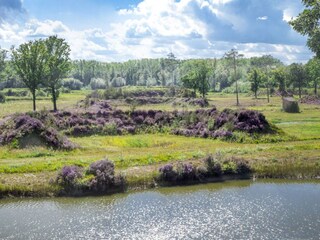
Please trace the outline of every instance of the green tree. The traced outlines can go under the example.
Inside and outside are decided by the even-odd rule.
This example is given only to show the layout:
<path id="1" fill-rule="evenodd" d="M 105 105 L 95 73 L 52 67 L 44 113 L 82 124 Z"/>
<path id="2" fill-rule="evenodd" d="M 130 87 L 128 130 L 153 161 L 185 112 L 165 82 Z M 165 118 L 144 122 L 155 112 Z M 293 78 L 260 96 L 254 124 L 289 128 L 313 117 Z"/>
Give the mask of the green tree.
<path id="1" fill-rule="evenodd" d="M 253 68 L 248 74 L 248 80 L 250 81 L 251 85 L 251 89 L 254 93 L 255 95 L 256 100 L 257 98 L 257 93 L 260 87 L 262 78 L 260 70 L 256 68 Z"/>
<path id="2" fill-rule="evenodd" d="M 267 97 L 267 101 L 269 104 L 270 100 L 271 77 L 271 69 L 284 66 L 284 64 L 278 59 L 277 59 L 270 55 L 264 55 L 260 57 L 252 57 L 250 63 L 251 66 L 259 68 L 261 71 L 260 73 L 262 74 L 261 85 L 263 85 L 266 89 Z"/>
<path id="3" fill-rule="evenodd" d="M 285 84 L 286 78 L 286 74 L 287 76 L 285 69 L 282 67 L 275 69 L 272 73 L 274 82 L 277 84 L 279 91 L 283 95 L 286 90 L 286 82 Z"/>
<path id="4" fill-rule="evenodd" d="M 0 46 L 0 82 L 2 81 L 4 77 L 3 75 L 6 65 L 5 67 L 5 62 L 7 51 L 2 49 L 1 48 Z"/>
<path id="5" fill-rule="evenodd" d="M 314 59 L 309 60 L 307 64 L 306 65 L 307 73 L 308 77 L 314 88 L 314 93 L 316 96 L 318 92 L 317 90 L 320 83 L 320 59 L 316 57 L 312 58 Z"/>
<path id="6" fill-rule="evenodd" d="M 320 1 L 318 0 L 302 0 L 302 2 L 305 6 L 306 7 L 298 16 L 298 17 L 290 21 L 289 23 L 293 28 L 295 30 L 301 34 L 305 36 L 308 36 L 307 45 L 311 51 L 315 53 L 318 58 L 320 58 Z"/>
<path id="7" fill-rule="evenodd" d="M 62 85 L 62 80 L 66 75 L 71 68 L 71 64 L 69 56 L 70 54 L 70 48 L 64 39 L 59 38 L 56 36 L 51 36 L 44 41 L 46 47 L 47 55 L 46 64 L 47 73 L 44 84 L 48 88 L 52 98 L 54 111 L 57 111 L 57 100 L 59 96 L 59 92 L 58 90 Z"/>
<path id="8" fill-rule="evenodd" d="M 33 110 L 36 111 L 36 91 L 39 87 L 40 84 L 43 80 L 47 73 L 46 66 L 47 52 L 45 44 L 43 40 L 36 40 L 34 41 L 30 41 L 27 43 L 22 44 L 16 49 L 12 46 L 12 61 L 16 70 L 18 75 L 30 91 L 32 95 L 33 101 Z"/>
<path id="9" fill-rule="evenodd" d="M 210 88 L 210 84 L 208 79 L 208 75 L 210 71 L 210 69 L 205 60 L 193 60 L 186 63 L 189 65 L 189 70 L 186 75 L 182 77 L 182 82 L 185 87 L 193 89 L 196 94 L 197 89 L 198 90 L 204 99 Z"/>
<path id="10" fill-rule="evenodd" d="M 237 73 L 237 65 L 238 59 L 242 58 L 243 56 L 244 55 L 240 54 L 239 53 L 237 50 L 233 49 L 232 48 L 229 52 L 225 53 L 225 54 L 224 58 L 228 60 L 230 65 L 232 66 L 234 73 L 233 77 L 236 84 L 236 101 L 238 107 L 240 105 L 239 100 L 238 80 Z"/>
<path id="11" fill-rule="evenodd" d="M 295 90 L 296 86 L 297 87 L 299 92 L 299 98 L 301 98 L 302 91 L 302 87 L 305 87 L 307 84 L 307 78 L 305 70 L 303 65 L 302 64 L 294 63 L 289 66 L 288 77 L 289 84 L 291 84 Z"/>

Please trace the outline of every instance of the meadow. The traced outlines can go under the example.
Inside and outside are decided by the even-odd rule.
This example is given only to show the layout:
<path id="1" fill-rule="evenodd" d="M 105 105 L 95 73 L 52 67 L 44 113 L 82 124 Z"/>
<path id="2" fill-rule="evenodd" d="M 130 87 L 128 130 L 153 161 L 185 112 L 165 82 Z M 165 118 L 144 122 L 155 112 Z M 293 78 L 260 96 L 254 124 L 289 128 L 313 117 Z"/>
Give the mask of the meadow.
<path id="1" fill-rule="evenodd" d="M 62 167 L 68 165 L 76 165 L 86 167 L 93 162 L 107 157 L 115 163 L 116 171 L 125 175 L 131 188 L 139 186 L 147 186 L 158 172 L 159 167 L 166 163 L 174 163 L 179 161 L 197 163 L 208 154 L 212 154 L 223 161 L 227 159 L 240 158 L 247 161 L 254 171 L 255 177 L 292 178 L 315 178 L 320 176 L 320 105 L 300 104 L 301 113 L 291 114 L 281 111 L 281 98 L 276 96 L 270 98 L 270 103 L 264 98 L 255 99 L 251 96 L 241 94 L 239 108 L 244 108 L 261 111 L 266 117 L 268 121 L 274 124 L 292 139 L 265 143 L 238 143 L 212 139 L 207 139 L 192 137 L 177 136 L 166 133 L 126 135 L 120 136 L 103 136 L 99 135 L 78 137 L 71 137 L 71 141 L 79 145 L 77 149 L 69 151 L 61 151 L 39 147 L 23 149 L 17 149 L 10 146 L 0 146 L 0 191 L 5 192 L 35 192 L 41 195 L 53 194 L 56 190 L 56 186 L 50 184 L 55 178 Z M 10 114 L 31 110 L 32 100 L 27 98 L 21 99 L 12 97 L 5 103 L 0 105 L 0 119 Z M 235 96 L 230 94 L 209 93 L 208 98 L 210 105 L 215 105 L 219 111 L 228 108 L 237 109 L 235 102 Z M 90 91 L 73 91 L 70 93 L 62 94 L 58 102 L 58 108 L 63 109 L 72 109 L 78 101 L 83 100 Z M 182 110 L 193 110 L 197 107 L 183 106 L 174 106 L 166 102 L 165 104 L 151 104 L 135 106 L 136 109 Z M 42 98 L 38 103 L 38 110 L 47 110 L 52 108 L 52 103 L 49 98 Z M 115 100 L 112 107 L 128 111 L 132 106 Z"/>

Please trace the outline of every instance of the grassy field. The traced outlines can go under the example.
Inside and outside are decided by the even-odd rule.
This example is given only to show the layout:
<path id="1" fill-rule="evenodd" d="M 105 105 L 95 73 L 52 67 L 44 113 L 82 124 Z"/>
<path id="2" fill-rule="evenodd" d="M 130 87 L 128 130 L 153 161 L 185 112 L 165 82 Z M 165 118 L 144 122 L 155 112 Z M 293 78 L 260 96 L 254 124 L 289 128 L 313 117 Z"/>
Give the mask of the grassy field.
<path id="1" fill-rule="evenodd" d="M 269 104 L 265 99 L 253 99 L 247 96 L 241 95 L 240 99 L 241 107 L 258 110 L 264 113 L 269 121 L 281 129 L 287 134 L 294 137 L 294 141 L 255 144 L 223 142 L 218 140 L 195 138 L 190 138 L 165 134 L 110 136 L 95 136 L 71 138 L 73 142 L 79 144 L 80 148 L 72 151 L 56 151 L 43 148 L 21 149 L 15 149 L 8 147 L 0 147 L 0 190 L 20 189 L 26 191 L 54 191 L 54 187 L 48 183 L 56 177 L 57 172 L 62 166 L 74 164 L 85 167 L 97 160 L 107 157 L 115 162 L 117 171 L 121 172 L 126 175 L 129 181 L 134 182 L 145 181 L 153 176 L 161 164 L 168 162 L 185 161 L 191 161 L 196 164 L 200 159 L 208 154 L 216 154 L 223 159 L 240 158 L 247 160 L 254 170 L 257 176 L 270 177 L 290 177 L 295 178 L 316 177 L 320 175 L 320 105 L 301 105 L 301 113 L 289 114 L 281 111 L 281 99 L 273 96 Z M 15 112 L 24 112 L 30 110 L 32 105 L 31 100 L 22 100 L 10 99 L 6 104 L 0 104 L 0 118 Z M 216 106 L 220 111 L 224 108 L 235 108 L 235 96 L 210 93 L 208 97 L 211 104 Z M 77 101 L 82 100 L 88 92 L 82 91 L 76 91 L 69 94 L 62 94 L 57 105 L 62 109 L 68 109 L 75 105 Z M 170 104 L 136 106 L 139 109 L 154 109 L 171 110 L 178 109 Z M 51 109 L 51 102 L 49 98 L 38 101 L 38 109 Z M 128 105 L 116 103 L 114 107 L 122 109 L 130 109 Z"/>

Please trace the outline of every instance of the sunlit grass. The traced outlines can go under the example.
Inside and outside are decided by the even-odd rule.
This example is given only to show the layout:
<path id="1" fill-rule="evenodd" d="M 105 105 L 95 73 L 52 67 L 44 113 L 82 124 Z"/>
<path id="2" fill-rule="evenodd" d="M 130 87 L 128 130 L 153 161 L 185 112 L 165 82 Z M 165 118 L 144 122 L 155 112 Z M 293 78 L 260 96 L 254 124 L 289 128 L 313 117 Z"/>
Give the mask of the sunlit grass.
<path id="1" fill-rule="evenodd" d="M 91 163 L 106 157 L 114 161 L 117 170 L 125 173 L 129 181 L 138 185 L 152 179 L 161 165 L 168 162 L 187 161 L 196 162 L 207 154 L 218 154 L 225 159 L 234 158 L 241 158 L 247 160 L 257 175 L 273 177 L 298 177 L 303 175 L 314 176 L 320 176 L 320 106 L 300 104 L 301 113 L 293 114 L 286 113 L 281 110 L 281 97 L 272 97 L 269 104 L 265 98 L 257 99 L 242 94 L 240 98 L 241 108 L 247 108 L 261 111 L 266 116 L 268 121 L 274 124 L 288 135 L 293 137 L 289 142 L 287 137 L 282 142 L 270 143 L 233 143 L 210 139 L 192 138 L 167 134 L 147 134 L 119 136 L 95 136 L 71 138 L 73 142 L 79 144 L 80 148 L 72 151 L 57 151 L 43 148 L 23 149 L 16 149 L 8 147 L 0 147 L 0 189 L 27 189 L 28 191 L 51 188 L 49 184 L 49 179 L 54 179 L 59 169 L 66 165 L 77 165 L 86 167 Z M 18 101 L 11 99 L 6 103 L 0 105 L 0 118 L 13 113 L 29 111 L 32 107 L 31 99 Z M 210 93 L 208 97 L 211 105 L 215 105 L 220 110 L 227 108 L 236 109 L 234 95 Z M 61 109 L 71 109 L 78 101 L 84 99 L 88 91 L 75 91 L 70 94 L 62 94 L 57 106 Z M 136 109 L 182 110 L 193 110 L 197 107 L 174 107 L 171 103 L 166 104 L 138 105 Z M 50 99 L 38 100 L 38 109 L 52 109 Z M 113 104 L 114 108 L 129 110 L 133 107 L 118 100 Z"/>

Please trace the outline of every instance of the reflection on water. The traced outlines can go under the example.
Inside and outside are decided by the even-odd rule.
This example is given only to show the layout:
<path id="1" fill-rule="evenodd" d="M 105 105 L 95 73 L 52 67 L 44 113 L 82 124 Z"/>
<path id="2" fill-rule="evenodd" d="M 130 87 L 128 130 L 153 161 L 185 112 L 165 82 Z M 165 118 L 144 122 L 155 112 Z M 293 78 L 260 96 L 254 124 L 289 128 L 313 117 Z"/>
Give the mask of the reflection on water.
<path id="1" fill-rule="evenodd" d="M 0 239 L 7 239 L 320 239 L 320 184 L 315 183 L 269 182 L 234 181 L 230 182 L 174 188 L 164 188 L 157 190 L 103 197 L 18 200 L 0 200 Z"/>

